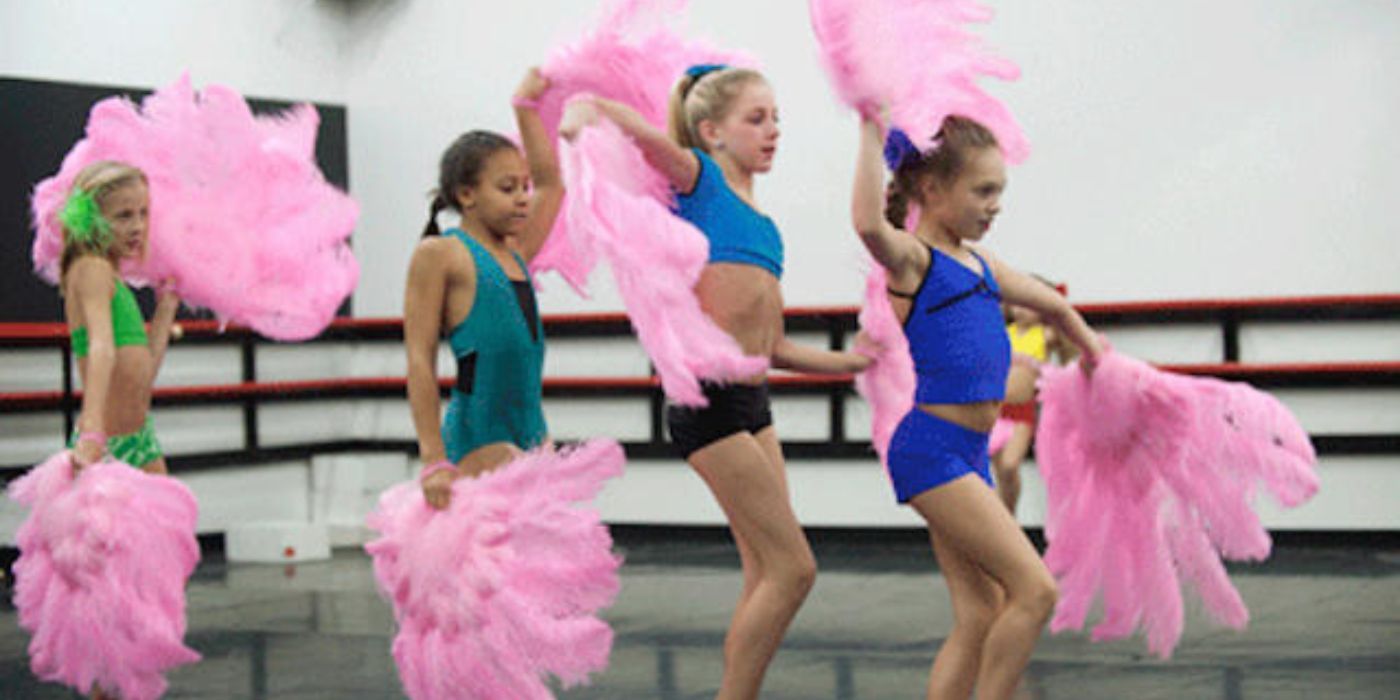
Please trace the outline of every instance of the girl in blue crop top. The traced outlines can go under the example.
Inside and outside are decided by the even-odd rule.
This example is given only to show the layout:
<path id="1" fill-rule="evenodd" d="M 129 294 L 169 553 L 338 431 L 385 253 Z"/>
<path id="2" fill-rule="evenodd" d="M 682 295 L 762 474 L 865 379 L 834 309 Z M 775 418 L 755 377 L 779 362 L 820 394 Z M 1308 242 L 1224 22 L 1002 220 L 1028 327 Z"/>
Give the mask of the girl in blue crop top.
<path id="1" fill-rule="evenodd" d="M 970 119 L 950 116 L 925 151 L 894 131 L 887 144 L 879 121 L 863 118 L 853 197 L 853 224 L 865 246 L 887 273 L 892 306 L 903 320 L 917 377 L 915 406 L 895 430 L 886 459 L 899 502 L 910 504 L 927 522 L 939 568 L 947 579 L 956 621 L 933 665 L 927 691 L 932 697 L 1008 697 L 1017 684 L 1056 599 L 1055 581 L 1018 525 L 990 487 L 986 436 L 998 416 L 1011 354 L 1000 311 L 1001 299 L 1036 309 L 1083 350 L 1086 368 L 1101 354 L 1096 336 L 1062 296 L 973 245 L 984 237 L 998 213 L 1006 178 L 1001 152 L 991 131 Z M 918 205 L 918 217 L 911 231 L 901 230 L 910 203 Z M 894 172 L 887 202 L 882 151 Z"/>
<path id="2" fill-rule="evenodd" d="M 404 322 L 409 401 L 423 465 L 420 478 L 426 502 L 440 510 L 449 504 L 452 480 L 498 468 L 519 452 L 544 444 L 548 436 L 541 405 L 544 340 L 537 305 L 526 264 L 539 251 L 552 226 L 564 193 L 553 146 L 533 105 L 548 86 L 537 70 L 530 70 L 516 91 L 515 110 L 524 153 L 503 135 L 475 130 L 460 136 L 441 157 L 438 186 L 423 239 L 413 254 L 406 284 Z M 457 366 L 457 377 L 443 421 L 435 363 L 441 336 L 448 335 Z M 435 218 L 445 208 L 461 213 L 462 225 L 442 234 Z"/>
<path id="3" fill-rule="evenodd" d="M 709 65 L 692 67 L 681 78 L 672 95 L 669 136 L 626 106 L 606 99 L 575 100 L 565 115 L 560 131 L 568 138 L 601 115 L 613 121 L 636 142 L 650 164 L 669 178 L 676 195 L 677 214 L 696 225 L 710 241 L 710 259 L 695 289 L 702 306 L 714 321 L 734 337 L 746 354 L 770 357 L 772 366 L 821 373 L 847 373 L 861 370 L 869 364 L 863 355 L 801 347 L 784 338 L 780 279 L 783 269 L 783 247 L 776 224 L 755 205 L 753 179 L 771 168 L 779 136 L 773 91 L 760 73 L 746 69 Z M 710 405 L 702 410 L 671 407 L 666 414 L 672 442 L 708 485 L 727 516 L 739 550 L 745 582 L 725 643 L 725 666 L 719 697 L 758 698 L 763 675 L 812 583 L 816 563 L 789 501 L 780 443 L 773 428 L 763 376 L 746 383 L 704 387 Z"/>

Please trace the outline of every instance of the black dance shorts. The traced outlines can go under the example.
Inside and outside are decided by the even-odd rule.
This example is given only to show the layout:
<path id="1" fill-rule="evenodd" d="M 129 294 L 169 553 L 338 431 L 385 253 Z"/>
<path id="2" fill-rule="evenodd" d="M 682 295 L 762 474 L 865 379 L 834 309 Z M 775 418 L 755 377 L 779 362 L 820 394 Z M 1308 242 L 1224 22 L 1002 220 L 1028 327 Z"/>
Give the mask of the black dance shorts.
<path id="1" fill-rule="evenodd" d="M 772 424 L 768 384 L 718 384 L 702 381 L 702 390 L 709 403 L 705 408 L 698 408 L 669 405 L 665 414 L 671 441 L 684 459 L 696 451 L 722 439 L 741 432 L 756 433 Z"/>

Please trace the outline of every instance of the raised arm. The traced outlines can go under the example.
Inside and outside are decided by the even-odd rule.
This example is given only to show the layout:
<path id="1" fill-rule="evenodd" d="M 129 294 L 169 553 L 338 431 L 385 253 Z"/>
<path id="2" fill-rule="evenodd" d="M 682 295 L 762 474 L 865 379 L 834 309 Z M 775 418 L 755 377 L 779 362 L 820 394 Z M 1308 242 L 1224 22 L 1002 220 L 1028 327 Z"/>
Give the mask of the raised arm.
<path id="1" fill-rule="evenodd" d="M 537 68 L 531 68 L 516 90 L 512 103 L 534 190 L 529 217 L 520 239 L 519 252 L 528 261 L 536 255 L 549 235 L 562 202 L 564 189 L 555 148 L 537 112 L 537 102 L 549 84 Z"/>
<path id="2" fill-rule="evenodd" d="M 424 465 L 433 465 L 446 460 L 446 450 L 440 431 L 441 403 L 436 368 L 442 313 L 448 279 L 448 265 L 442 239 L 431 239 L 419 244 L 411 260 L 405 292 L 404 313 L 404 337 L 407 360 L 407 392 L 421 460 Z M 444 507 L 447 502 L 446 488 L 452 474 L 439 472 L 442 476 L 433 475 L 433 491 L 425 484 L 425 494 L 435 507 Z"/>
<path id="3" fill-rule="evenodd" d="M 636 143 L 649 163 L 666 177 L 673 188 L 680 192 L 688 192 L 696 182 L 700 168 L 699 160 L 693 152 L 681 146 L 627 105 L 604 98 L 590 96 L 573 99 L 568 105 L 560 127 L 561 135 L 572 140 L 582 128 L 596 122 L 600 115 L 613 122 Z"/>
<path id="4" fill-rule="evenodd" d="M 892 286 L 897 285 L 906 277 L 917 277 L 919 273 L 914 271 L 921 253 L 919 244 L 914 237 L 892 225 L 885 217 L 885 167 L 883 159 L 884 132 L 878 121 L 868 116 L 861 116 L 860 137 L 852 197 L 852 223 L 863 244 L 875 259 L 888 273 Z"/>
<path id="5" fill-rule="evenodd" d="M 1090 366 L 1096 365 L 1102 353 L 1098 336 L 1064 296 L 1037 280 L 1016 270 L 985 250 L 979 249 L 979 253 L 987 260 L 1006 301 L 1035 309 L 1083 353 L 1083 361 Z"/>
<path id="6" fill-rule="evenodd" d="M 105 435 L 107 428 L 104 414 L 116 361 L 116 353 L 111 314 L 111 303 L 115 290 L 114 274 L 109 264 L 104 260 L 94 257 L 83 257 L 74 264 L 67 275 L 67 291 L 76 301 L 89 340 L 86 369 L 83 379 L 81 406 L 77 426 L 80 438 L 75 447 L 76 459 L 75 468 L 80 469 L 98 460 L 105 452 Z M 104 437 L 100 440 L 81 438 L 90 432 Z"/>

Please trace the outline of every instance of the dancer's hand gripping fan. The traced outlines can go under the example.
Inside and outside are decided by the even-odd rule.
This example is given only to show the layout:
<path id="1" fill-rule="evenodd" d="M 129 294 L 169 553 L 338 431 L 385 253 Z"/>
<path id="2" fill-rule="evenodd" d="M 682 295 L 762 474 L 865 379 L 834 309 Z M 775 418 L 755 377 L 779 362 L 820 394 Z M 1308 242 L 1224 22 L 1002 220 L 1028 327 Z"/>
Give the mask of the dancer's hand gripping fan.
<path id="1" fill-rule="evenodd" d="M 386 490 L 367 522 L 379 535 L 367 545 L 380 590 L 393 605 L 398 628 L 392 647 L 404 690 L 413 700 L 545 700 L 552 698 L 545 677 L 556 676 L 566 687 L 586 682 L 588 675 L 606 668 L 614 633 L 597 612 L 610 605 L 618 590 L 619 557 L 611 552 L 612 539 L 597 512 L 588 506 L 607 479 L 621 475 L 625 458 L 620 444 L 610 440 L 593 440 L 563 452 L 541 447 L 483 475 L 455 480 L 448 508 L 439 511 L 428 505 L 416 479 Z"/>
<path id="2" fill-rule="evenodd" d="M 32 634 L 28 648 L 32 672 L 43 680 L 63 683 L 84 694 L 100 689 L 128 700 L 153 700 L 166 692 L 165 672 L 200 659 L 200 655 L 183 643 L 185 628 L 185 586 L 200 557 L 195 532 L 197 505 L 192 493 L 176 479 L 148 473 L 109 458 L 84 468 L 75 478 L 69 451 L 54 455 L 9 485 L 9 497 L 30 510 L 15 536 L 20 555 L 15 564 L 16 584 L 14 598 L 21 626 Z"/>

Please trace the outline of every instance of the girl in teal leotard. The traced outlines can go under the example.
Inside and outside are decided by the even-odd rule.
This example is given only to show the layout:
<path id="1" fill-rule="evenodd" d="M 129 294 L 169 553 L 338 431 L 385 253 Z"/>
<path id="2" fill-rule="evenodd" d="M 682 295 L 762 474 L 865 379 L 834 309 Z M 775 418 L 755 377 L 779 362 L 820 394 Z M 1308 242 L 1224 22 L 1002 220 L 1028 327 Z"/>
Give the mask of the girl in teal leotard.
<path id="1" fill-rule="evenodd" d="M 405 297 L 405 342 L 408 359 L 408 394 L 424 469 L 420 477 L 427 502 L 438 509 L 447 506 L 451 481 L 461 476 L 479 474 L 507 462 L 515 453 L 544 444 L 548 435 L 541 408 L 543 351 L 543 333 L 527 263 L 539 251 L 561 206 L 563 191 L 557 159 L 534 104 L 549 83 L 532 68 L 514 95 L 515 112 L 524 153 L 506 138 L 487 131 L 471 131 L 458 138 L 442 156 L 438 189 L 430 209 L 430 219 L 410 264 Z M 435 367 L 438 343 L 445 330 L 456 360 L 457 376 L 443 422 Z M 461 225 L 442 233 L 435 218 L 445 208 L 461 213 Z"/>

